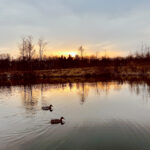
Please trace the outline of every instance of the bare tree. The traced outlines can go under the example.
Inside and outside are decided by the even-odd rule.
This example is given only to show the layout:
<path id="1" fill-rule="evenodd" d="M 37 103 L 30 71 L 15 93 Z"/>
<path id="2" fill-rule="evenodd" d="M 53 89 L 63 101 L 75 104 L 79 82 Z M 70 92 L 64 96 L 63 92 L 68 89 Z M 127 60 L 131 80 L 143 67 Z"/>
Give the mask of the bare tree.
<path id="1" fill-rule="evenodd" d="M 38 40 L 39 52 L 39 56 L 41 61 L 43 58 L 44 53 L 47 43 L 48 42 L 46 42 L 42 39 L 41 38 Z"/>
<path id="2" fill-rule="evenodd" d="M 31 60 L 33 57 L 35 53 L 34 47 L 33 40 L 32 36 L 27 36 L 29 37 L 23 37 L 22 40 L 21 44 L 19 46 L 20 54 L 22 59 L 26 59 L 25 58 L 29 60 Z"/>
<path id="3" fill-rule="evenodd" d="M 81 58 L 83 58 L 83 55 L 84 49 L 81 45 L 78 50 L 79 50 L 81 54 Z"/>
<path id="4" fill-rule="evenodd" d="M 96 60 L 98 57 L 99 53 L 100 52 L 96 51 Z"/>
<path id="5" fill-rule="evenodd" d="M 21 59 L 25 59 L 26 55 L 24 54 L 26 54 L 27 42 L 25 37 L 23 37 L 21 43 L 20 42 L 19 47 Z"/>
<path id="6" fill-rule="evenodd" d="M 26 51 L 26 55 L 29 61 L 30 60 L 33 58 L 33 57 L 35 53 L 34 47 L 33 40 L 32 36 L 28 36 L 26 40 L 27 44 Z"/>

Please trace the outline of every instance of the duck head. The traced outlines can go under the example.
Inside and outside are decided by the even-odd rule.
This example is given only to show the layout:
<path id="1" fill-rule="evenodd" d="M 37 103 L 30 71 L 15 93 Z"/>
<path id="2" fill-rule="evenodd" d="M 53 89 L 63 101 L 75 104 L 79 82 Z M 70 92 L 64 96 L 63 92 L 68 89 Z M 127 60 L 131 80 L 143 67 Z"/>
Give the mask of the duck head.
<path id="1" fill-rule="evenodd" d="M 64 118 L 65 117 L 61 117 L 60 120 L 63 120 Z"/>
<path id="2" fill-rule="evenodd" d="M 54 105 L 50 105 L 49 108 L 51 109 L 53 106 Z"/>
<path id="3" fill-rule="evenodd" d="M 50 111 L 53 111 L 52 107 L 54 106 L 52 105 L 50 105 L 49 108 Z"/>
<path id="4" fill-rule="evenodd" d="M 63 121 L 64 117 L 62 117 L 61 116 L 60 121 L 62 125 L 66 122 Z"/>

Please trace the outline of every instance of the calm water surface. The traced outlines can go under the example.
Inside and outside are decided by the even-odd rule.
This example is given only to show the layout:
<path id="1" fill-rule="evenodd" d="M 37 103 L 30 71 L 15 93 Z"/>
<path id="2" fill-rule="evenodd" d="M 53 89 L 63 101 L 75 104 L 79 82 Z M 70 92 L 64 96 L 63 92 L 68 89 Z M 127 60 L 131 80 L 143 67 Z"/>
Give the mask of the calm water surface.
<path id="1" fill-rule="evenodd" d="M 134 84 L 113 82 L 99 82 L 95 83 L 89 83 L 47 84 L 23 86 L 7 87 L 0 87 L 0 150 L 6 150 L 10 149 L 15 150 L 38 150 L 36 149 L 45 150 L 49 149 L 52 150 L 150 150 L 150 87 L 144 83 L 139 84 L 133 83 Z M 62 115 L 65 119 L 65 125 L 51 125 L 50 120 L 54 118 L 60 118 Z M 41 110 L 41 106 L 50 105 L 51 103 L 54 107 L 53 112 Z"/>

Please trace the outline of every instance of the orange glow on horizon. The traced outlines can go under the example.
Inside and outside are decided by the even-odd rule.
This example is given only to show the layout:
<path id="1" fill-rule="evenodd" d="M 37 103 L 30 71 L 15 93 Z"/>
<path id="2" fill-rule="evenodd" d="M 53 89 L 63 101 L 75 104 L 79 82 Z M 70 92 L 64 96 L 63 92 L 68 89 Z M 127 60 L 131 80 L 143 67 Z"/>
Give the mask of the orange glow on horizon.
<path id="1" fill-rule="evenodd" d="M 57 51 L 55 52 L 47 52 L 45 53 L 47 57 L 48 56 L 66 56 L 66 57 L 70 55 L 73 57 L 76 57 L 74 56 L 79 55 L 77 51 Z"/>
<path id="2" fill-rule="evenodd" d="M 121 57 L 125 56 L 125 53 L 122 51 L 103 51 L 99 52 L 99 55 L 97 56 L 102 57 L 103 57 L 103 56 L 112 58 L 121 56 Z"/>
<path id="3" fill-rule="evenodd" d="M 92 48 L 91 51 L 88 47 L 88 49 L 85 49 L 83 55 L 83 56 L 88 57 L 93 56 L 97 56 L 98 58 L 105 57 L 105 56 L 108 57 L 112 58 L 120 56 L 123 57 L 128 55 L 128 53 L 124 51 L 112 49 L 108 50 L 92 51 Z M 81 56 L 80 55 L 80 53 L 78 49 L 68 50 L 58 50 L 58 49 L 56 50 L 49 48 L 48 47 L 44 53 L 45 56 L 59 56 L 57 57 L 63 56 L 68 57 L 70 54 L 73 58 L 74 57 L 77 55 Z M 19 51 L 20 50 L 17 50 L 13 51 L 9 54 L 15 58 L 19 57 L 20 56 Z M 38 55 L 38 50 L 36 50 L 36 53 L 34 57 L 36 57 L 37 58 L 39 54 Z"/>
<path id="4" fill-rule="evenodd" d="M 104 56 L 112 58 L 114 57 L 123 56 L 121 57 L 126 56 L 125 52 L 119 51 L 108 51 L 104 52 L 106 51 L 101 51 L 97 53 L 97 54 L 93 52 L 87 51 L 85 51 L 84 56 L 86 57 L 95 56 L 97 55 L 98 58 L 104 57 Z M 79 51 L 75 50 L 77 51 L 63 51 L 49 52 L 45 52 L 45 55 L 48 56 L 64 56 L 68 57 L 70 54 L 73 58 L 74 57 L 77 55 L 81 56 L 80 55 Z"/>

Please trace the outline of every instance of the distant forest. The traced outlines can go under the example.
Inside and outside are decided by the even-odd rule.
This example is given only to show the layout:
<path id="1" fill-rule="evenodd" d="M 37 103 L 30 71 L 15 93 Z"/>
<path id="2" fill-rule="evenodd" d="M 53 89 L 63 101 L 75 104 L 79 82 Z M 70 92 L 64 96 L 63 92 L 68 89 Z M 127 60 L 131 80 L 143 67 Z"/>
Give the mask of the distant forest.
<path id="1" fill-rule="evenodd" d="M 45 52 L 47 43 L 43 40 L 39 38 L 38 45 L 38 57 L 34 57 L 36 52 L 34 43 L 33 42 L 33 37 L 29 36 L 27 37 L 22 38 L 21 42 L 19 45 L 19 51 L 20 55 L 17 59 L 12 59 L 9 54 L 1 54 L 0 57 L 0 71 L 22 71 L 43 70 L 55 69 L 70 68 L 92 67 L 101 66 L 99 67 L 113 66 L 116 68 L 123 66 L 129 66 L 133 68 L 133 70 L 136 65 L 150 65 L 150 48 L 148 47 L 143 47 L 140 53 L 136 52 L 134 55 L 130 55 L 126 57 L 119 57 L 111 58 L 104 56 L 100 58 L 97 58 L 97 56 L 93 56 L 89 57 L 84 56 L 83 53 L 84 50 L 82 46 L 79 49 L 81 56 L 77 55 L 73 58 L 70 54 L 68 57 L 62 56 L 54 56 L 56 57 L 45 56 L 44 53 Z"/>

